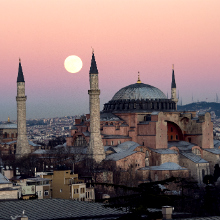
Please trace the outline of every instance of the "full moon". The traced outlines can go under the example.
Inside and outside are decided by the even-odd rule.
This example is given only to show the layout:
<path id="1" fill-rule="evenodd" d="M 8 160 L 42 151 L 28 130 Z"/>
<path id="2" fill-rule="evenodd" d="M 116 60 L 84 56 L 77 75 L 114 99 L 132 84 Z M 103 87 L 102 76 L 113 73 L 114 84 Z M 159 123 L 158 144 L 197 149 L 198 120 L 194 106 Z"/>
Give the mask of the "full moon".
<path id="1" fill-rule="evenodd" d="M 65 59 L 64 64 L 65 69 L 69 72 L 72 73 L 76 73 L 80 71 L 82 67 L 83 64 L 81 59 L 77 56 L 76 55 L 73 55 L 69 56 Z"/>

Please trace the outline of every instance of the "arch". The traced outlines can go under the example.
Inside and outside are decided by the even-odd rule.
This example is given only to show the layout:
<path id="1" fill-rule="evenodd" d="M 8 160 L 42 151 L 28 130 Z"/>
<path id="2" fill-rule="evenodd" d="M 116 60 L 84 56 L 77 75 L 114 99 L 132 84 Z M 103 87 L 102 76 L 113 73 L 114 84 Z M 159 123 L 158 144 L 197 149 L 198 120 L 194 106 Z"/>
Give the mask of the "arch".
<path id="1" fill-rule="evenodd" d="M 178 141 L 183 140 L 183 133 L 181 129 L 176 123 L 169 121 L 167 121 L 167 133 L 168 141 Z"/>
<path id="2" fill-rule="evenodd" d="M 73 140 L 73 146 L 87 146 L 87 142 L 84 136 L 82 135 L 77 135 L 75 138 L 74 142 Z"/>
<path id="3" fill-rule="evenodd" d="M 198 146 L 194 146 L 192 149 L 192 153 L 197 154 L 195 155 L 201 156 L 202 155 L 202 151 L 201 150 Z"/>

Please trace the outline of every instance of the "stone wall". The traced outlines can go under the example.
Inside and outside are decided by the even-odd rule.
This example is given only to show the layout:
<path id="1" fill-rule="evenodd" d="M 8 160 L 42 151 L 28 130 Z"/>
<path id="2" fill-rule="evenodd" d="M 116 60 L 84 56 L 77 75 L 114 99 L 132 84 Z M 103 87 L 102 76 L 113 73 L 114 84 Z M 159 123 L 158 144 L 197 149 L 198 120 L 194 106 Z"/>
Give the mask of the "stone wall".
<path id="1" fill-rule="evenodd" d="M 220 155 L 214 154 L 209 152 L 205 150 L 201 151 L 203 152 L 203 158 L 209 162 L 210 170 L 210 174 L 213 175 L 214 173 L 214 168 L 215 164 L 219 164 L 220 162 Z"/>

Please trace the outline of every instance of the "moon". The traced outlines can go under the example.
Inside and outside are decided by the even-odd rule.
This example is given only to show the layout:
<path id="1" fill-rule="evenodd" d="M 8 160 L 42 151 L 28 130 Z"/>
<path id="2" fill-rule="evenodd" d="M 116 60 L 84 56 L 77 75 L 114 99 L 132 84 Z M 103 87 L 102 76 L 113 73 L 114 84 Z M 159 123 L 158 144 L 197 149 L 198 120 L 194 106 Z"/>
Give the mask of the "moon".
<path id="1" fill-rule="evenodd" d="M 70 55 L 72 56 L 69 56 L 65 59 L 64 64 L 65 69 L 69 72 L 71 73 L 75 73 L 79 72 L 82 68 L 83 62 L 82 64 L 82 60 L 79 57 L 75 55 Z"/>

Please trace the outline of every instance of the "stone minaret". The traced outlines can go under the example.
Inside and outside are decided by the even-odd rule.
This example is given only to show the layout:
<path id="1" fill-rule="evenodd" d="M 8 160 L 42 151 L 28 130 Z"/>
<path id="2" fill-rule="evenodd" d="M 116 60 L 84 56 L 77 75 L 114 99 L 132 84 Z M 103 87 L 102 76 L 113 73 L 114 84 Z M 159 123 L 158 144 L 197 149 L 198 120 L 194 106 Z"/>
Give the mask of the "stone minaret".
<path id="1" fill-rule="evenodd" d="M 171 100 L 175 102 L 176 104 L 176 110 L 177 108 L 177 104 L 178 100 L 176 92 L 176 85 L 174 71 L 174 63 L 172 66 L 172 76 L 171 91 Z"/>
<path id="2" fill-rule="evenodd" d="M 93 159 L 98 163 L 105 159 L 105 154 L 102 140 L 100 132 L 100 101 L 99 97 L 100 93 L 98 81 L 98 71 L 95 59 L 94 53 L 93 51 L 92 56 L 91 65 L 89 74 L 90 80 L 90 89 L 88 92 L 89 96 L 90 114 L 90 138 L 89 145 L 87 151 L 88 156 Z"/>
<path id="3" fill-rule="evenodd" d="M 17 95 L 16 99 L 17 103 L 17 125 L 18 133 L 17 142 L 16 153 L 16 157 L 20 157 L 25 155 L 31 153 L 31 150 L 28 142 L 26 130 L 26 102 L 27 96 L 25 96 L 25 84 L 24 77 L 23 73 L 20 58 L 19 60 L 19 65 L 17 81 Z"/>

